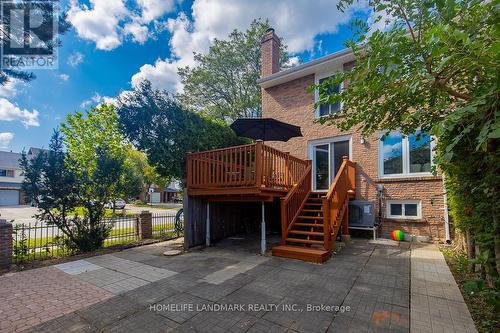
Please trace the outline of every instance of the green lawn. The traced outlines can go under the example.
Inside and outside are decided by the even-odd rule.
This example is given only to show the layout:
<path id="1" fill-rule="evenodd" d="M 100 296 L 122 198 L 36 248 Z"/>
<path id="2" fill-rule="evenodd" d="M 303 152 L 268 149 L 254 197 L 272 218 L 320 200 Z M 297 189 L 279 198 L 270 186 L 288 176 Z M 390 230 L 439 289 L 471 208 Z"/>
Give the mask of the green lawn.
<path id="1" fill-rule="evenodd" d="M 109 219 L 109 218 L 126 216 L 130 217 L 131 216 L 135 216 L 136 214 L 132 212 L 129 212 L 125 210 L 125 215 L 123 215 L 124 210 L 115 210 L 115 214 L 113 214 L 113 210 L 111 209 L 105 208 L 104 218 Z M 77 215 L 81 216 L 85 215 L 86 209 L 87 208 L 82 207 L 78 207 L 69 215 Z M 58 210 L 54 210 L 55 213 Z"/>

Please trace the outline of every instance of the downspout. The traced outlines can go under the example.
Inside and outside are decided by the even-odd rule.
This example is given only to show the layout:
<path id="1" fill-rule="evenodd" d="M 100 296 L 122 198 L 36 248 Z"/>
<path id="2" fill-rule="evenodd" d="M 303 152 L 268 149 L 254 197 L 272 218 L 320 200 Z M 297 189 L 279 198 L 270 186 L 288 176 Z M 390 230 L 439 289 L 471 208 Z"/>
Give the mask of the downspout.
<path id="1" fill-rule="evenodd" d="M 448 244 L 452 243 L 451 242 L 450 231 L 449 220 L 448 207 L 447 198 L 447 194 L 445 182 L 445 175 L 443 172 L 442 176 L 443 188 L 444 193 L 443 197 L 444 203 L 444 225 L 446 242 Z"/>

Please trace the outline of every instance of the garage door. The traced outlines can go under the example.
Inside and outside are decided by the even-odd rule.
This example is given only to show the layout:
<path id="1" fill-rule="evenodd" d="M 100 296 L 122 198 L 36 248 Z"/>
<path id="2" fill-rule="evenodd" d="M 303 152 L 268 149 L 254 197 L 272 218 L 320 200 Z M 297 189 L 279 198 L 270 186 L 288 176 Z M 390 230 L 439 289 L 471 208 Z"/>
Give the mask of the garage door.
<path id="1" fill-rule="evenodd" d="M 0 190 L 0 206 L 15 205 L 19 205 L 19 191 L 15 190 Z"/>

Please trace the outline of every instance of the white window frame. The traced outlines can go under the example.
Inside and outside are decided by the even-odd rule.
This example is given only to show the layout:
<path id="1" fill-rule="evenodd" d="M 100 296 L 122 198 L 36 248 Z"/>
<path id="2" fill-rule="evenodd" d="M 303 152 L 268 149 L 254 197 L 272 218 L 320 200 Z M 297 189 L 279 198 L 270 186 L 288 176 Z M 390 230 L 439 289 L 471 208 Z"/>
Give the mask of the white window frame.
<path id="1" fill-rule="evenodd" d="M 352 160 L 352 135 L 343 135 L 339 136 L 314 140 L 308 142 L 308 159 L 312 161 L 312 170 L 311 174 L 312 178 L 312 187 L 314 191 L 321 192 L 328 192 L 328 189 L 324 190 L 318 189 L 317 191 L 315 182 L 316 176 L 315 160 L 314 147 L 327 144 L 329 145 L 329 149 L 328 170 L 330 171 L 332 166 L 331 165 L 331 156 L 333 155 L 333 151 L 331 143 L 342 141 L 349 141 L 349 159 Z"/>
<path id="2" fill-rule="evenodd" d="M 327 72 L 317 73 L 315 76 L 315 84 L 318 85 L 320 80 L 331 76 L 336 74 L 340 72 L 342 70 L 337 69 L 332 71 Z M 317 119 L 328 116 L 332 113 L 330 113 L 326 115 L 320 116 L 320 107 L 318 106 L 315 111 L 315 115 L 316 119 Z M 315 103 L 317 103 L 319 99 L 319 93 L 318 89 L 315 89 L 314 98 L 315 96 Z M 340 91 L 341 93 L 344 88 L 344 82 L 342 82 L 339 88 L 339 93 Z M 339 111 L 335 113 L 341 112 L 343 107 L 343 103 L 344 102 L 340 101 Z"/>
<path id="3" fill-rule="evenodd" d="M 384 166 L 383 145 L 383 141 L 381 140 L 386 131 L 378 133 L 378 174 L 379 178 L 403 178 L 414 177 L 431 176 L 433 175 L 432 171 L 428 172 L 424 172 L 410 173 L 410 165 L 409 161 L 410 157 L 408 136 L 402 134 L 402 148 L 403 168 L 402 173 L 394 174 L 384 174 Z M 430 138 L 431 170 L 434 165 L 435 147 L 435 137 L 431 135 Z"/>
<path id="4" fill-rule="evenodd" d="M 414 220 L 422 219 L 422 212 L 421 201 L 419 200 L 387 200 L 386 203 L 386 218 L 391 219 L 416 219 Z M 416 204 L 417 206 L 417 216 L 406 216 L 405 213 L 405 204 Z M 402 215 L 391 215 L 391 204 L 401 204 L 402 206 Z"/>
<path id="5" fill-rule="evenodd" d="M 5 171 L 5 176 L 1 176 L 0 174 L 0 177 L 13 178 L 15 178 L 16 174 L 15 176 L 15 170 L 13 169 L 2 169 L 4 168 L 0 169 L 1 171 Z M 9 171 L 12 171 L 12 176 L 10 176 L 8 175 Z"/>

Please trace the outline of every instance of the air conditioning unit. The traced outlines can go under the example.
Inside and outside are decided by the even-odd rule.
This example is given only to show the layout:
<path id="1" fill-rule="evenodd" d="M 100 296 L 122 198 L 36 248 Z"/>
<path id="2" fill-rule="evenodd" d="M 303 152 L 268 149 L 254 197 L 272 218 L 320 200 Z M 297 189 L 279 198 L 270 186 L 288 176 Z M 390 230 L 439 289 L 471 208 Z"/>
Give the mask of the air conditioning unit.
<path id="1" fill-rule="evenodd" d="M 353 200 L 349 202 L 349 227 L 356 228 L 373 228 L 375 225 L 375 216 L 373 207 L 373 203 L 369 201 L 357 200 Z"/>

